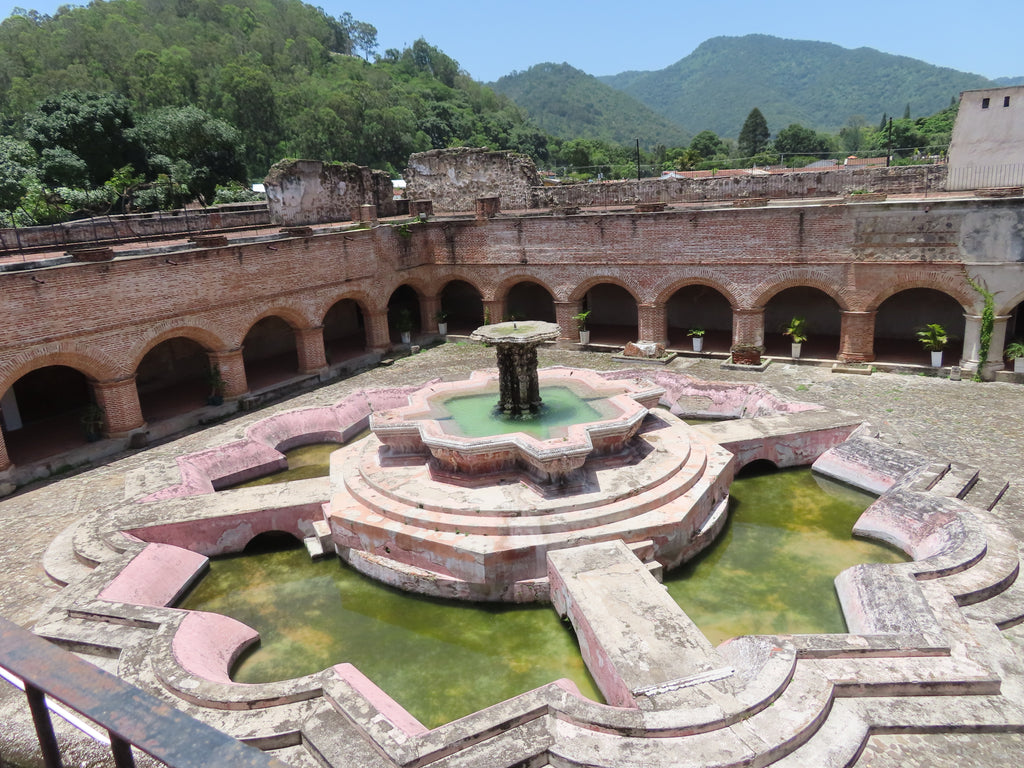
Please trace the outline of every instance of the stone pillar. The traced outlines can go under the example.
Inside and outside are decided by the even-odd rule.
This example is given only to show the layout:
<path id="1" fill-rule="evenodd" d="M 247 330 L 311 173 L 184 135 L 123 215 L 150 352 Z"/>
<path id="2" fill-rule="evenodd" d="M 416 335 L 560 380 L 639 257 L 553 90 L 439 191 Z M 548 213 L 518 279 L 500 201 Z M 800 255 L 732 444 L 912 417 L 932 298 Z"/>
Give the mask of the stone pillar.
<path id="1" fill-rule="evenodd" d="M 441 303 L 440 296 L 427 296 L 420 299 L 421 322 L 420 326 L 426 333 L 438 333 L 436 314 L 441 310 Z"/>
<path id="2" fill-rule="evenodd" d="M 840 348 L 838 358 L 844 362 L 870 362 L 874 360 L 873 341 L 876 315 L 876 311 L 841 311 Z"/>
<path id="3" fill-rule="evenodd" d="M 383 354 L 391 347 L 387 308 L 383 310 L 375 310 L 367 311 L 364 315 L 366 326 L 366 342 L 368 351 Z"/>
<path id="4" fill-rule="evenodd" d="M 146 424 L 143 418 L 134 375 L 127 378 L 103 382 L 91 382 L 92 393 L 96 403 L 104 411 L 105 425 L 105 435 L 114 438 L 126 437 L 132 433 L 144 428 Z"/>
<path id="5" fill-rule="evenodd" d="M 638 304 L 638 336 L 640 341 L 648 341 L 668 346 L 667 326 L 667 314 L 665 304 Z"/>
<path id="6" fill-rule="evenodd" d="M 298 328 L 294 330 L 299 364 L 298 369 L 301 374 L 316 374 L 325 370 L 327 365 L 322 326 L 310 328 Z"/>
<path id="7" fill-rule="evenodd" d="M 579 340 L 577 324 L 573 317 L 582 311 L 582 301 L 576 301 L 574 302 L 555 302 L 556 321 L 561 329 L 560 339 L 575 341 Z"/>
<path id="8" fill-rule="evenodd" d="M 249 391 L 245 369 L 242 347 L 233 350 L 213 351 L 207 352 L 211 368 L 217 366 L 224 384 L 223 396 L 227 399 L 240 397 Z"/>
<path id="9" fill-rule="evenodd" d="M 13 465 L 9 457 L 2 431 L 0 429 L 0 472 L 10 469 Z"/>
<path id="10" fill-rule="evenodd" d="M 733 334 L 732 345 L 739 345 L 764 346 L 764 308 L 739 308 L 733 307 Z"/>
<path id="11" fill-rule="evenodd" d="M 963 369 L 967 371 L 978 372 L 983 380 L 993 380 L 996 371 L 1004 367 L 1002 354 L 1005 343 L 1007 324 L 1010 316 L 997 316 L 994 320 L 993 330 L 988 352 L 988 359 L 982 370 L 978 370 L 980 360 L 981 342 L 981 325 L 982 319 L 980 315 L 965 314 L 965 325 L 963 349 L 960 364 Z"/>
<path id="12" fill-rule="evenodd" d="M 503 299 L 486 300 L 482 301 L 484 314 L 484 324 L 496 324 L 503 321 L 505 309 L 505 300 Z"/>

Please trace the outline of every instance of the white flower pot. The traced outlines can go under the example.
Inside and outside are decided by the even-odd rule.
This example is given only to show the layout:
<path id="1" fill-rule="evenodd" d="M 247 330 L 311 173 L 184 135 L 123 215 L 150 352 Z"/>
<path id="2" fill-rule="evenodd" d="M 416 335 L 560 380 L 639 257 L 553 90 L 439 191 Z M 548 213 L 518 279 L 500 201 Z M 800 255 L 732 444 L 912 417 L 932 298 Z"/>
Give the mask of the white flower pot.
<path id="1" fill-rule="evenodd" d="M 1024 357 L 1020 357 L 1013 360 L 1014 365 L 1013 369 L 1015 373 L 1024 373 Z"/>
<path id="2" fill-rule="evenodd" d="M 940 349 L 940 351 L 931 351 L 931 366 L 937 368 L 942 367 L 942 359 L 943 353 Z"/>
<path id="3" fill-rule="evenodd" d="M 694 352 L 701 352 L 703 345 L 703 337 L 692 337 L 692 344 Z"/>
<path id="4" fill-rule="evenodd" d="M 579 330 L 580 344 L 585 345 L 589 344 L 590 338 L 590 330 Z"/>
<path id="5" fill-rule="evenodd" d="M 401 340 L 403 344 L 411 344 L 411 332 L 407 331 L 403 331 L 401 334 Z"/>
<path id="6" fill-rule="evenodd" d="M 440 335 L 445 336 L 447 335 L 447 322 L 438 322 L 438 331 Z"/>
<path id="7" fill-rule="evenodd" d="M 801 354 L 802 343 L 791 343 L 791 357 L 794 359 L 798 359 Z"/>

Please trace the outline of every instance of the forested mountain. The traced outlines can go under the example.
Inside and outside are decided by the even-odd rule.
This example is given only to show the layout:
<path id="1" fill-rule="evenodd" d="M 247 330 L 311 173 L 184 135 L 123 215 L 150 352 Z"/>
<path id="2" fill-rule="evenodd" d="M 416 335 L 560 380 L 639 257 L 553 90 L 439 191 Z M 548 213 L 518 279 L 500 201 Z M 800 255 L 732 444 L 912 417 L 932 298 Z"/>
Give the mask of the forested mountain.
<path id="1" fill-rule="evenodd" d="M 933 65 L 911 58 L 886 54 L 870 48 L 848 49 L 829 43 L 789 40 L 763 35 L 751 35 L 740 37 L 718 37 L 707 40 L 689 55 L 663 70 L 648 72 L 632 71 L 597 79 L 632 96 L 691 133 L 708 130 L 725 137 L 737 137 L 750 110 L 758 106 L 773 134 L 794 122 L 821 131 L 836 132 L 855 115 L 872 124 L 884 115 L 903 115 L 908 108 L 913 116 L 930 115 L 948 106 L 962 90 L 990 87 L 995 83 L 983 77 Z"/>
<path id="2" fill-rule="evenodd" d="M 376 29 L 345 14 L 337 19 L 299 0 L 110 0 L 83 7 L 63 6 L 53 17 L 21 11 L 0 23 L 0 135 L 20 137 L 27 118 L 42 100 L 72 90 L 82 93 L 113 93 L 127 98 L 134 119 L 164 108 L 194 106 L 240 131 L 245 166 L 252 177 L 261 177 L 272 163 L 286 156 L 357 162 L 380 168 L 401 169 L 412 152 L 460 144 L 545 153 L 548 140 L 514 104 L 462 73 L 457 62 L 421 39 L 405 51 L 389 50 L 376 57 Z"/>
<path id="3" fill-rule="evenodd" d="M 657 145 L 678 146 L 688 143 L 692 135 L 627 94 L 612 88 L 596 78 L 566 64 L 542 63 L 524 72 L 515 72 L 490 85 L 496 91 L 508 97 L 530 114 L 541 128 L 552 135 L 568 139 L 580 138 L 595 139 L 617 144 L 631 143 L 639 137 L 642 147 L 652 148 Z"/>

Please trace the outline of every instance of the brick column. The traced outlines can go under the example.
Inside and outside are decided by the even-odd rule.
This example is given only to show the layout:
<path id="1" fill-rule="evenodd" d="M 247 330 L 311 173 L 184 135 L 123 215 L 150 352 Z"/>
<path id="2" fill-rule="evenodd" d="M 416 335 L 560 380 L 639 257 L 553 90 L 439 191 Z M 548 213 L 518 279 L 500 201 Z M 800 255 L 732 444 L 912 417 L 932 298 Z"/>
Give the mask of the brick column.
<path id="1" fill-rule="evenodd" d="M 312 374 L 319 373 L 327 368 L 322 325 L 311 328 L 298 328 L 294 330 L 299 364 L 299 372 L 303 374 Z"/>
<path id="2" fill-rule="evenodd" d="M 582 311 L 582 302 L 577 301 L 575 302 L 555 302 L 556 321 L 561 329 L 561 334 L 560 339 L 574 341 L 579 341 L 577 324 L 573 317 Z"/>
<path id="3" fill-rule="evenodd" d="M 739 308 L 733 307 L 733 334 L 732 345 L 740 344 L 756 346 L 764 346 L 764 307 L 752 308 Z"/>
<path id="4" fill-rule="evenodd" d="M 386 308 L 382 310 L 368 311 L 363 315 L 366 325 L 366 339 L 367 351 L 382 354 L 388 350 L 391 345 L 388 322 L 388 313 Z"/>
<path id="5" fill-rule="evenodd" d="M 211 367 L 216 365 L 224 382 L 224 389 L 223 396 L 227 399 L 240 397 L 249 391 L 244 365 L 244 361 L 241 347 L 234 350 L 213 351 L 207 352 Z"/>
<path id="6" fill-rule="evenodd" d="M 666 305 L 662 304 L 638 304 L 638 340 L 653 342 L 667 346 L 668 342 Z"/>
<path id="7" fill-rule="evenodd" d="M 505 300 L 503 299 L 486 300 L 482 301 L 485 318 L 485 324 L 496 324 L 502 322 L 504 318 L 505 306 Z"/>
<path id="8" fill-rule="evenodd" d="M 440 296 L 427 296 L 420 299 L 421 324 L 420 326 L 423 331 L 427 333 L 437 333 L 437 323 L 436 314 L 441 310 L 441 301 Z"/>
<path id="9" fill-rule="evenodd" d="M 839 360 L 846 362 L 870 362 L 874 360 L 873 341 L 876 315 L 876 311 L 841 311 L 841 322 Z"/>
<path id="10" fill-rule="evenodd" d="M 135 378 L 131 376 L 123 379 L 103 382 L 91 382 L 92 392 L 97 405 L 104 410 L 105 417 L 105 433 L 108 437 L 117 438 L 124 437 L 147 426 L 142 415 Z"/>

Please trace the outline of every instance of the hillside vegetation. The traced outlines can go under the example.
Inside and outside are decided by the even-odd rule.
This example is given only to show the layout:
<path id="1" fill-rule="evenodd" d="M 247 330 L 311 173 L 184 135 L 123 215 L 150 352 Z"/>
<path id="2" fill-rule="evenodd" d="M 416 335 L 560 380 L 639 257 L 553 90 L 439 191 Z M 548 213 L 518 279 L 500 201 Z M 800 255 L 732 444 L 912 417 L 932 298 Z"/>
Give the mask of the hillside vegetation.
<path id="1" fill-rule="evenodd" d="M 915 59 L 883 53 L 870 48 L 848 49 L 829 43 L 789 40 L 763 35 L 750 35 L 741 37 L 716 37 L 704 42 L 688 56 L 660 71 L 630 72 L 599 78 L 602 82 L 639 100 L 661 115 L 693 133 L 708 129 L 723 137 L 737 137 L 750 110 L 758 106 L 773 133 L 795 123 L 821 131 L 836 132 L 854 116 L 873 124 L 884 114 L 903 115 L 908 108 L 912 116 L 930 115 L 946 107 L 964 90 L 992 87 L 996 84 L 983 77 L 933 65 Z"/>
<path id="2" fill-rule="evenodd" d="M 599 140 L 617 144 L 628 144 L 640 137 L 642 147 L 652 148 L 657 145 L 674 146 L 688 143 L 692 138 L 691 134 L 626 93 L 614 89 L 592 76 L 567 64 L 542 63 L 524 72 L 514 72 L 492 84 L 493 89 L 508 97 L 530 114 L 541 128 L 552 135 L 567 139 L 582 138 Z"/>

